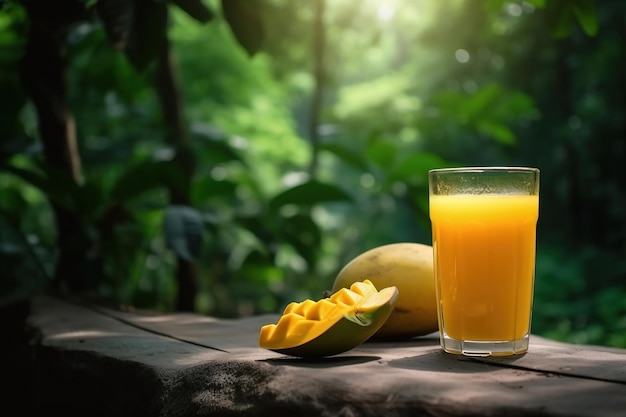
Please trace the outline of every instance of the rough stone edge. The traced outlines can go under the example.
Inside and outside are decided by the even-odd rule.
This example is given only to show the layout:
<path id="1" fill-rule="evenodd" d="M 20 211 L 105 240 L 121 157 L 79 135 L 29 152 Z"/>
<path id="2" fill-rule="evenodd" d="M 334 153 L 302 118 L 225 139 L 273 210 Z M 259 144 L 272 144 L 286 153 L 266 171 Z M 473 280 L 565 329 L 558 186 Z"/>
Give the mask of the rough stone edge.
<path id="1" fill-rule="evenodd" d="M 27 387 L 29 395 L 35 400 L 29 406 L 32 415 L 44 415 L 53 410 L 60 412 L 65 416 L 147 416 L 158 416 L 162 408 L 168 381 L 174 378 L 172 374 L 161 369 L 155 369 L 136 362 L 126 361 L 100 355 L 94 352 L 71 350 L 39 345 L 33 347 L 33 361 L 31 379 Z"/>

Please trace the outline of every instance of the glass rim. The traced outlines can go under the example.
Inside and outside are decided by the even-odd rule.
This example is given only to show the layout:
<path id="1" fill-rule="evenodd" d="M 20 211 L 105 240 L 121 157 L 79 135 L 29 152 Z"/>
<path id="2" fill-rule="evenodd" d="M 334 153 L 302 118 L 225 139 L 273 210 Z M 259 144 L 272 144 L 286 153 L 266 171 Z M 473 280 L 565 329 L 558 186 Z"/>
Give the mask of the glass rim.
<path id="1" fill-rule="evenodd" d="M 429 174 L 446 173 L 472 173 L 495 172 L 506 172 L 535 173 L 539 173 L 540 171 L 537 167 L 514 166 L 468 166 L 466 167 L 458 167 L 438 168 L 428 170 Z"/>

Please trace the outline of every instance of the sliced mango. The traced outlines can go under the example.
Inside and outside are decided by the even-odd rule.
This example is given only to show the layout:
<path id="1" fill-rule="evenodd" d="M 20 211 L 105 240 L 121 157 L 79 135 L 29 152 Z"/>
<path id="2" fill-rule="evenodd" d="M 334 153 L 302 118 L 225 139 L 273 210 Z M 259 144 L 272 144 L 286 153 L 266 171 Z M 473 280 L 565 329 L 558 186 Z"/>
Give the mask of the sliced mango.
<path id="1" fill-rule="evenodd" d="M 298 303 L 294 302 L 287 305 L 277 323 L 261 326 L 258 345 L 263 348 L 287 355 L 306 358 L 318 358 L 336 355 L 356 347 L 366 341 L 380 329 L 391 314 L 398 297 L 398 289 L 394 286 L 378 291 L 370 280 L 353 283 L 349 288 L 342 288 L 327 298 L 315 301 L 309 299 Z"/>

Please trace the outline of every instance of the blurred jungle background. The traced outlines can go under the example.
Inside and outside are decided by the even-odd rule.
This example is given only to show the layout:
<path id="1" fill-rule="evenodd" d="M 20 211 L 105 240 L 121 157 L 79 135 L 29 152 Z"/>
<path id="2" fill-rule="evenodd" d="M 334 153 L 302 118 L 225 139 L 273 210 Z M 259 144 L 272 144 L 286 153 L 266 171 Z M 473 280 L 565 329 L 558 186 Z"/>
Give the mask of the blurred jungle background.
<path id="1" fill-rule="evenodd" d="M 619 0 L 222 0 L 0 0 L 0 306 L 8 306 L 44 289 L 89 294 L 128 306 L 166 311 L 193 311 L 225 318 L 280 311 L 287 302 L 319 297 L 331 286 L 337 271 L 356 255 L 375 246 L 404 240 L 431 244 L 426 173 L 430 168 L 463 165 L 520 165 L 540 167 L 542 176 L 533 333 L 563 341 L 626 347 L 626 2 Z"/>

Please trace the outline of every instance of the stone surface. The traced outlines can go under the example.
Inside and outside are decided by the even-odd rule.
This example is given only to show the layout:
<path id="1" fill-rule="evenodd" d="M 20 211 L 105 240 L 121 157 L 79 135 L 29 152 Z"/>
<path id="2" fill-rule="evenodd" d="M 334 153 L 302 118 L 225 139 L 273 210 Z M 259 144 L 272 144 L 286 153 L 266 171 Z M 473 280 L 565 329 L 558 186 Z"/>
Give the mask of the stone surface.
<path id="1" fill-rule="evenodd" d="M 167 314 L 131 313 L 49 296 L 38 296 L 33 299 L 29 324 L 40 332 L 40 340 L 33 348 L 32 362 L 28 367 L 31 377 L 27 389 L 29 401 L 23 408 L 34 415 L 59 413 L 63 415 L 100 416 L 395 416 L 623 416 L 626 409 L 626 350 L 565 344 L 532 336 L 529 353 L 517 358 L 487 359 L 468 358 L 445 354 L 440 350 L 436 334 L 395 343 L 369 342 L 343 354 L 317 361 L 308 361 L 281 355 L 257 347 L 258 333 L 261 325 L 275 322 L 279 316 L 262 316 L 233 320 L 222 320 L 191 314 Z"/>

